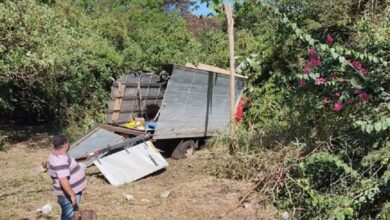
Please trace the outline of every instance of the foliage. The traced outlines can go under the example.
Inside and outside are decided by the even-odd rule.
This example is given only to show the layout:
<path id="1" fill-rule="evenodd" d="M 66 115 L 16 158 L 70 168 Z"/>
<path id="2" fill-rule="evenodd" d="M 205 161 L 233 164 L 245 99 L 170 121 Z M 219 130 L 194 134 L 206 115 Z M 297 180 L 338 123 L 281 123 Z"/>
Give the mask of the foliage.
<path id="1" fill-rule="evenodd" d="M 7 151 L 8 150 L 10 146 L 9 143 L 5 142 L 7 141 L 1 140 L 0 141 L 0 151 Z"/>
<path id="2" fill-rule="evenodd" d="M 219 136 L 217 143 L 235 150 L 227 159 L 216 160 L 210 172 L 218 177 L 241 179 L 258 179 L 257 174 L 271 178 L 266 191 L 272 202 L 281 209 L 288 209 L 298 218 L 386 218 L 388 208 L 390 169 L 389 165 L 390 95 L 390 38 L 390 4 L 389 0 L 358 1 L 348 0 L 318 1 L 310 0 L 234 1 L 237 72 L 249 76 L 246 93 L 251 99 L 244 120 L 237 128 L 235 134 Z M 0 114 L 2 121 L 28 124 L 49 122 L 73 136 L 83 133 L 103 121 L 110 85 L 119 76 L 138 69 L 158 70 L 161 64 L 168 63 L 204 62 L 222 67 L 228 67 L 228 50 L 224 17 L 222 13 L 204 20 L 189 16 L 186 10 L 194 1 L 105 0 L 39 1 L 30 0 L 12 1 L 0 1 Z M 222 0 L 201 0 L 218 12 L 222 12 Z M 269 170 L 265 163 L 273 164 Z"/>
<path id="3" fill-rule="evenodd" d="M 388 184 L 389 162 L 388 158 L 389 132 L 389 82 L 390 62 L 388 54 L 390 42 L 388 38 L 382 37 L 389 34 L 389 15 L 390 9 L 388 1 L 303 1 L 281 0 L 279 1 L 246 1 L 236 3 L 235 20 L 236 26 L 239 30 L 248 30 L 257 41 L 258 51 L 239 57 L 240 63 L 237 70 L 249 77 L 247 93 L 252 99 L 245 116 L 246 130 L 241 129 L 238 133 L 250 132 L 247 138 L 239 139 L 240 143 L 244 143 L 236 153 L 247 152 L 247 142 L 254 144 L 247 153 L 260 152 L 267 148 L 274 149 L 275 155 L 280 145 L 294 145 L 302 149 L 300 156 L 295 158 L 296 162 L 285 174 L 282 190 L 276 192 L 279 197 L 272 200 L 280 209 L 288 209 L 299 218 L 320 218 L 343 219 L 380 217 L 379 212 L 389 197 Z M 221 143 L 233 143 L 238 139 L 235 135 Z M 223 1 L 208 1 L 216 4 L 215 9 Z M 257 134 L 257 144 L 250 141 Z"/>
<path id="4" fill-rule="evenodd" d="M 78 122 L 82 121 L 86 113 L 84 109 L 91 110 L 88 114 L 95 115 L 100 113 L 90 107 L 104 106 L 105 96 L 103 92 L 105 83 L 110 79 L 112 71 L 119 68 L 122 62 L 121 55 L 116 52 L 109 42 L 97 34 L 85 23 L 81 20 L 74 20 L 84 15 L 72 11 L 65 5 L 55 9 L 43 4 L 38 4 L 33 1 L 21 1 L 15 2 L 5 1 L 1 6 L 1 49 L 1 87 L 4 92 L 0 95 L 3 102 L 1 116 L 6 116 L 29 123 L 55 119 L 59 122 L 65 122 L 66 119 L 71 118 Z M 65 13 L 57 13 L 57 11 L 65 11 Z"/>
<path id="5" fill-rule="evenodd" d="M 73 1 L 45 1 L 24 0 L 20 1 L 0 1 L 0 115 L 3 122 L 25 124 L 52 123 L 59 129 L 64 129 L 73 136 L 83 133 L 105 120 L 104 114 L 111 84 L 116 78 L 131 71 L 143 69 L 150 70 L 158 70 L 164 63 L 208 62 L 214 64 L 224 64 L 226 55 L 223 48 L 226 43 L 222 31 L 209 30 L 203 31 L 195 38 L 188 29 L 186 21 L 175 7 L 175 1 L 91 1 L 87 0 Z M 191 2 L 178 2 L 180 8 Z"/>

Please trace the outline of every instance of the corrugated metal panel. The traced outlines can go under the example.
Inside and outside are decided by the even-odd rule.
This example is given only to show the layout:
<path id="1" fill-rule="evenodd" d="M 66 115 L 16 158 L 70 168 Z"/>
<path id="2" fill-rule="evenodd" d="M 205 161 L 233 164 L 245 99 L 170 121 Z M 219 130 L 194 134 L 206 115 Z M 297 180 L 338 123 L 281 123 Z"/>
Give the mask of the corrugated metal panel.
<path id="1" fill-rule="evenodd" d="M 146 142 L 137 145 L 115 153 L 104 157 L 94 161 L 94 163 L 112 185 L 117 186 L 137 180 L 145 176 L 164 168 L 168 166 L 168 164 L 166 161 L 150 142 Z"/>
<path id="2" fill-rule="evenodd" d="M 211 72 L 178 66 L 174 66 L 174 70 L 168 83 L 163 102 L 161 107 L 156 130 L 154 134 L 154 139 L 185 138 L 192 137 L 213 136 L 216 132 L 224 130 L 229 123 L 229 96 L 230 80 L 229 76 L 218 74 Z M 245 85 L 245 79 L 241 78 L 236 78 L 236 82 L 235 95 L 237 104 Z"/>
<path id="3" fill-rule="evenodd" d="M 72 144 L 68 153 L 68 154 L 77 159 L 82 158 L 86 156 L 90 153 L 96 150 L 100 150 L 106 148 L 107 146 L 111 146 L 124 140 L 124 137 L 121 136 L 109 131 L 99 127 L 90 132 L 78 141 Z M 87 161 L 83 162 L 87 165 L 90 165 L 89 161 Z"/>

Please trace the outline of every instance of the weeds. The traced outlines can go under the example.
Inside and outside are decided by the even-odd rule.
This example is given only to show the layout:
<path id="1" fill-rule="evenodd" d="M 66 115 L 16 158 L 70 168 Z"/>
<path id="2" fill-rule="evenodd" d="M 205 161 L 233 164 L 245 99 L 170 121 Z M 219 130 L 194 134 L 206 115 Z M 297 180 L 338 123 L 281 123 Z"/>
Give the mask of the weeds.
<path id="1" fill-rule="evenodd" d="M 10 147 L 9 143 L 3 140 L 0 140 L 0 151 L 6 151 L 10 149 Z"/>

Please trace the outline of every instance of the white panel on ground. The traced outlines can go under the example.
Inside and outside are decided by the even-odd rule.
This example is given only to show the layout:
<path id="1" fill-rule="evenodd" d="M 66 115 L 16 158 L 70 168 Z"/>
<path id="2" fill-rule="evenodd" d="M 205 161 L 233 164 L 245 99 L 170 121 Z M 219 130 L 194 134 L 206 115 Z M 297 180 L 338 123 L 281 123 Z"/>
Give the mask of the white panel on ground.
<path id="1" fill-rule="evenodd" d="M 137 180 L 143 177 L 155 172 L 168 166 L 168 163 L 156 149 L 151 142 L 145 142 L 126 149 L 112 154 L 96 160 L 95 159 L 94 163 L 112 185 L 117 186 Z"/>

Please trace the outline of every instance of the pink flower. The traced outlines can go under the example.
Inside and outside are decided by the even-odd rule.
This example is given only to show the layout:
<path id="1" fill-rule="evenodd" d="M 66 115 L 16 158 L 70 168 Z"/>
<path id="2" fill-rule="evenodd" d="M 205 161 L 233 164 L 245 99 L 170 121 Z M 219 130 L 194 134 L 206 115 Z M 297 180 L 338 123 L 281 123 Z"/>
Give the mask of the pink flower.
<path id="1" fill-rule="evenodd" d="M 303 70 L 304 73 L 306 74 L 310 73 L 311 70 L 309 66 L 305 66 Z"/>
<path id="2" fill-rule="evenodd" d="M 303 87 L 305 84 L 305 80 L 299 80 L 299 87 Z"/>
<path id="3" fill-rule="evenodd" d="M 355 95 L 360 93 L 363 92 L 359 89 L 355 89 L 353 92 L 354 95 L 355 93 Z"/>
<path id="4" fill-rule="evenodd" d="M 352 63 L 351 63 L 353 67 L 359 70 L 361 70 L 363 68 L 362 64 L 358 61 L 352 61 Z"/>
<path id="5" fill-rule="evenodd" d="M 321 65 L 321 61 L 320 56 L 317 55 L 315 49 L 316 48 L 309 48 L 308 51 L 309 57 L 309 61 L 307 65 L 309 68 Z"/>
<path id="6" fill-rule="evenodd" d="M 334 40 L 334 39 L 329 33 L 326 37 L 326 43 L 329 45 L 333 44 Z"/>
<path id="7" fill-rule="evenodd" d="M 360 92 L 358 95 L 358 97 L 365 101 L 367 101 L 371 98 L 370 97 L 366 92 Z"/>
<path id="8" fill-rule="evenodd" d="M 343 108 L 344 107 L 342 103 L 338 102 L 336 102 L 333 106 L 333 108 L 332 109 L 337 112 L 341 111 Z"/>
<path id="9" fill-rule="evenodd" d="M 315 48 L 309 48 L 308 53 L 310 58 L 311 57 L 312 59 L 312 57 L 316 57 L 316 53 Z"/>
<path id="10" fill-rule="evenodd" d="M 353 102 L 353 100 L 352 99 L 348 99 L 346 102 L 346 104 L 352 104 Z"/>
<path id="11" fill-rule="evenodd" d="M 340 92 L 336 92 L 335 95 L 336 97 L 340 97 L 341 95 L 341 93 Z"/>
<path id="12" fill-rule="evenodd" d="M 321 77 L 317 77 L 315 80 L 315 85 L 321 85 L 325 83 L 327 81 L 325 79 Z"/>
<path id="13" fill-rule="evenodd" d="M 310 59 L 308 65 L 309 67 L 313 67 L 321 65 L 321 61 L 319 56 L 317 57 L 310 57 Z"/>
<path id="14" fill-rule="evenodd" d="M 351 62 L 350 60 L 351 65 L 356 69 L 360 71 L 365 75 L 366 75 L 368 74 L 368 70 L 358 61 L 353 61 Z"/>
<path id="15" fill-rule="evenodd" d="M 327 104 L 331 102 L 331 99 L 330 99 L 326 97 L 322 99 L 322 102 L 325 104 Z"/>

